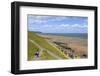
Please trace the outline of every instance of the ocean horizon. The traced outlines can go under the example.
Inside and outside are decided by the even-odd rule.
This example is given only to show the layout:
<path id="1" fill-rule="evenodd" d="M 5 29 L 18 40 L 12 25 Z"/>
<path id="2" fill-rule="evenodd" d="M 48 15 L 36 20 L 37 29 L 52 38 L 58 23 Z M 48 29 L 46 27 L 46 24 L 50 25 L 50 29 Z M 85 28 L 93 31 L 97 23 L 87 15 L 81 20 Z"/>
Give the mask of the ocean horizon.
<path id="1" fill-rule="evenodd" d="M 71 37 L 76 37 L 84 39 L 87 39 L 88 37 L 88 33 L 48 33 L 38 32 L 34 32 L 42 35 L 51 35 L 58 36 Z M 32 32 L 32 31 L 31 30 L 31 32 Z"/>

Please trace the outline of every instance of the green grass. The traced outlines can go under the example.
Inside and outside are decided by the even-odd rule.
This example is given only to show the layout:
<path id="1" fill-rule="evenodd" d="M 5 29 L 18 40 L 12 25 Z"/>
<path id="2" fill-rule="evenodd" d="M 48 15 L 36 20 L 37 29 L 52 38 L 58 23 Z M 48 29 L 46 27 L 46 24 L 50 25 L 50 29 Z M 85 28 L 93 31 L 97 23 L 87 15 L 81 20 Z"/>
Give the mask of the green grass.
<path id="1" fill-rule="evenodd" d="M 52 60 L 57 59 L 52 56 L 48 54 L 46 50 L 44 50 L 42 55 L 41 56 L 41 60 Z"/>
<path id="2" fill-rule="evenodd" d="M 40 49 L 28 40 L 28 59 L 29 61 L 34 59 L 35 53 Z"/>
<path id="3" fill-rule="evenodd" d="M 32 32 L 28 32 L 28 39 L 34 40 L 36 43 L 42 47 L 50 51 L 56 55 L 62 58 L 62 59 L 65 59 L 64 55 L 61 53 L 61 50 L 55 48 L 51 45 L 45 40 L 46 39 L 40 36 L 39 36 L 36 34 Z M 29 42 L 29 53 L 28 56 L 29 56 L 29 60 L 31 60 L 34 56 L 32 56 L 34 54 L 34 52 L 36 52 L 36 50 L 35 49 L 38 49 L 38 47 L 35 46 L 35 45 Z M 47 52 L 44 52 L 44 56 L 42 55 L 42 59 L 47 59 L 48 60 L 48 59 L 55 59 L 55 58 L 53 58 L 51 56 L 47 54 Z M 35 47 L 35 49 L 34 50 L 32 50 L 33 47 Z M 32 53 L 33 53 L 33 54 Z"/>

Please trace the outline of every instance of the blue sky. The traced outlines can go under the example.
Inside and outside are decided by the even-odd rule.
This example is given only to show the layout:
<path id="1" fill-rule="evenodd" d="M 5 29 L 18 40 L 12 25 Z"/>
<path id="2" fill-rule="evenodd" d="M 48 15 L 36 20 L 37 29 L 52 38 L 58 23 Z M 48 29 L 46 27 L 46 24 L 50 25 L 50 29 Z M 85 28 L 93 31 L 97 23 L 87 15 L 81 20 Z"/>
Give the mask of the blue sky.
<path id="1" fill-rule="evenodd" d="M 35 15 L 28 15 L 28 31 L 37 31 L 45 33 L 87 33 L 88 27 L 88 18 L 86 17 L 82 17 L 68 16 L 49 16 Z"/>

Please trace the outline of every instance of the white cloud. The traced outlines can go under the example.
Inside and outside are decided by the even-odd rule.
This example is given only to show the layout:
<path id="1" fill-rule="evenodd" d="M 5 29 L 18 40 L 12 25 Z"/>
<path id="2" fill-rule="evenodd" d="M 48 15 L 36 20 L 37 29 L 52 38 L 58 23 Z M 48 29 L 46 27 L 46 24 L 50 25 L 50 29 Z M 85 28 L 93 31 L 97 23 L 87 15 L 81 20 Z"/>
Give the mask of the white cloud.
<path id="1" fill-rule="evenodd" d="M 53 29 L 54 25 L 49 25 L 47 24 L 42 26 L 46 28 L 51 28 L 52 27 Z"/>
<path id="2" fill-rule="evenodd" d="M 44 23 L 48 21 L 44 20 L 34 20 L 31 22 L 36 23 Z"/>
<path id="3" fill-rule="evenodd" d="M 61 16 L 57 16 L 48 21 L 60 21 L 68 18 L 66 17 L 61 17 L 63 16 L 59 17 Z"/>
<path id="4" fill-rule="evenodd" d="M 65 19 L 67 19 L 67 17 L 57 16 L 34 16 L 30 15 L 29 18 L 30 18 L 30 22 L 33 23 L 44 23 L 49 22 L 52 21 L 50 22 L 55 21 L 61 21 Z"/>
<path id="5" fill-rule="evenodd" d="M 61 24 L 60 27 L 69 27 L 71 25 L 67 24 Z"/>
<path id="6" fill-rule="evenodd" d="M 30 15 L 29 17 L 39 20 L 41 20 L 49 18 L 49 16 L 44 16 L 40 15 L 42 16 L 36 15 Z"/>
<path id="7" fill-rule="evenodd" d="M 87 28 L 87 25 L 82 25 L 78 24 L 75 24 L 71 25 L 71 27 L 76 28 Z"/>
<path id="8" fill-rule="evenodd" d="M 85 28 L 89 27 L 87 25 L 83 25 L 84 29 Z"/>
<path id="9" fill-rule="evenodd" d="M 80 25 L 78 24 L 74 24 L 70 26 L 74 27 L 80 27 Z"/>
<path id="10" fill-rule="evenodd" d="M 87 28 L 89 26 L 85 25 L 75 24 L 72 25 L 68 24 L 61 24 L 57 26 L 57 27 L 61 29 L 62 28 Z"/>
<path id="11" fill-rule="evenodd" d="M 46 24 L 48 25 L 41 25 L 45 28 L 56 29 L 69 29 L 82 28 L 87 28 L 89 26 L 85 25 L 73 24 L 74 25 L 66 24 L 54 25 L 50 25 Z"/>

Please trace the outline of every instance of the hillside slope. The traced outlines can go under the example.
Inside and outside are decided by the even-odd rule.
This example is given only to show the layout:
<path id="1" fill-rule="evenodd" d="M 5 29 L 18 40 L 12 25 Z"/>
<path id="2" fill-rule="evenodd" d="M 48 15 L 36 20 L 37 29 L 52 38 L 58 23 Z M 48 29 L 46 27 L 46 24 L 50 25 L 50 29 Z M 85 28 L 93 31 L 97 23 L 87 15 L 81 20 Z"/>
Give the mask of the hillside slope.
<path id="1" fill-rule="evenodd" d="M 53 45 L 51 45 L 47 42 L 45 38 L 42 37 L 37 35 L 36 33 L 32 32 L 28 32 L 28 60 L 35 60 L 34 57 L 35 59 L 35 54 L 38 50 L 40 52 L 41 51 L 42 53 L 39 59 L 40 60 L 49 60 L 60 59 L 64 59 L 67 57 L 64 57 L 64 56 L 58 48 L 57 50 L 54 46 L 53 48 Z M 42 51 L 40 50 L 42 49 Z"/>

